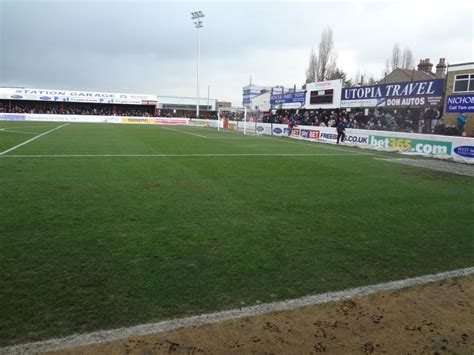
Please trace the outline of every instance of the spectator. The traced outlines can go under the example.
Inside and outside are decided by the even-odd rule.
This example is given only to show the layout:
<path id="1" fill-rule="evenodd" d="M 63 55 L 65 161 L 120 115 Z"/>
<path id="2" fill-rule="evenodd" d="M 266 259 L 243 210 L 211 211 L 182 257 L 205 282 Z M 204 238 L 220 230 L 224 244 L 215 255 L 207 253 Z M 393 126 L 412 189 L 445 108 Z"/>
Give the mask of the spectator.
<path id="1" fill-rule="evenodd" d="M 337 126 L 337 143 L 338 145 L 341 140 L 341 143 L 344 142 L 345 138 L 345 125 L 342 118 L 340 118 L 338 123 Z"/>
<path id="2" fill-rule="evenodd" d="M 459 135 L 463 135 L 466 122 L 467 119 L 465 114 L 462 112 L 460 112 L 456 119 L 457 123 L 457 127 L 458 133 Z"/>
<path id="3" fill-rule="evenodd" d="M 431 130 L 433 133 L 436 132 L 437 127 L 443 123 L 440 111 L 436 108 L 433 111 L 432 122 L 431 126 Z"/>

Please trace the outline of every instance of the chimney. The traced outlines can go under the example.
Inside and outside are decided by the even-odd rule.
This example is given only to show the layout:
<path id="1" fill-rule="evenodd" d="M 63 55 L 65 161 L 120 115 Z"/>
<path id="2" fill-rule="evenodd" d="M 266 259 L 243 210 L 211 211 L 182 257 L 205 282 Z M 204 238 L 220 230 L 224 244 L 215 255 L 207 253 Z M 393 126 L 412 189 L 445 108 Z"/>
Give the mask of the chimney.
<path id="1" fill-rule="evenodd" d="M 446 75 L 446 70 L 447 66 L 445 62 L 445 58 L 441 58 L 440 57 L 439 62 L 436 66 L 436 78 L 440 79 L 444 79 Z"/>
<path id="2" fill-rule="evenodd" d="M 430 59 L 428 58 L 427 58 L 423 60 L 420 59 L 420 63 L 418 65 L 418 69 L 419 71 L 423 71 L 431 74 L 431 72 L 433 65 L 434 64 L 430 63 Z"/>

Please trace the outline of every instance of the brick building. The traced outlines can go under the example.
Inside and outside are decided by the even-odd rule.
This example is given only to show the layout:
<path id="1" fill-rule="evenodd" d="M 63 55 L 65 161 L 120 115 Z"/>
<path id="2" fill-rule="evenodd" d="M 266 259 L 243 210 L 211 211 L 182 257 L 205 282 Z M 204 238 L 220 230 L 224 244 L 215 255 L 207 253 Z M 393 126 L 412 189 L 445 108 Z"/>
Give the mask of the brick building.
<path id="1" fill-rule="evenodd" d="M 462 112 L 466 113 L 467 119 L 465 130 L 466 134 L 472 138 L 474 135 L 474 62 L 468 62 L 470 63 L 453 64 L 449 65 L 448 68 L 446 80 L 446 92 L 444 106 L 444 119 L 446 125 L 456 125 L 456 118 L 459 113 Z"/>
<path id="2" fill-rule="evenodd" d="M 444 79 L 446 70 L 445 58 L 440 58 L 439 62 L 436 66 L 436 72 L 434 73 L 432 72 L 433 64 L 431 63 L 429 57 L 425 59 L 420 59 L 420 63 L 418 64 L 417 69 L 409 69 L 397 68 L 384 77 L 380 82 L 381 84 L 396 83 L 411 81 L 423 81 L 437 79 Z"/>

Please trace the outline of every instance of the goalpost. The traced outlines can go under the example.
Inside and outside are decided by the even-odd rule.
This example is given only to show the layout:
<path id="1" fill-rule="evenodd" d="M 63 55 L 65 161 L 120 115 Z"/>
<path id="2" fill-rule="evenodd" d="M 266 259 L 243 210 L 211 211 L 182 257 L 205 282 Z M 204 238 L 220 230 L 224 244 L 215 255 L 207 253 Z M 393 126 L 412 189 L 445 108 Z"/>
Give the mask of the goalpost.
<path id="1" fill-rule="evenodd" d="M 233 131 L 245 134 L 246 135 L 255 135 L 260 133 L 257 130 L 257 123 L 259 120 L 259 116 L 258 112 L 254 110 L 250 110 L 244 107 L 229 107 L 225 108 L 220 108 L 218 111 L 218 123 L 217 127 L 218 131 L 225 130 Z"/>

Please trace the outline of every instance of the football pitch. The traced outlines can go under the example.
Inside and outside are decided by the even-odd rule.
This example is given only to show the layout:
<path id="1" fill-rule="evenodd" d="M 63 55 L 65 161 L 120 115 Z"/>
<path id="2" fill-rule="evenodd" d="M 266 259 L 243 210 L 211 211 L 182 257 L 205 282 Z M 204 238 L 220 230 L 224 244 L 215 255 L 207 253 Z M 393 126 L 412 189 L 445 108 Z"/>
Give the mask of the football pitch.
<path id="1" fill-rule="evenodd" d="M 71 124 L 43 122 L 0 122 L 0 346 L 144 323 L 251 305 L 474 266 L 474 178 L 393 163 L 379 158 L 400 157 L 394 154 L 371 152 L 353 148 L 275 137 L 249 136 L 202 127 L 98 124 Z"/>

